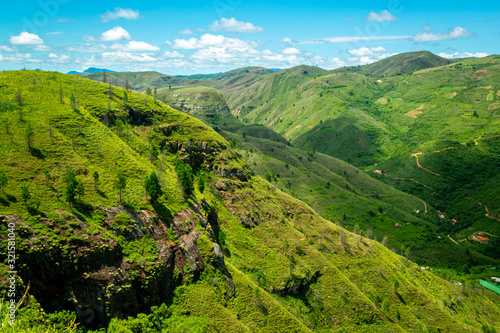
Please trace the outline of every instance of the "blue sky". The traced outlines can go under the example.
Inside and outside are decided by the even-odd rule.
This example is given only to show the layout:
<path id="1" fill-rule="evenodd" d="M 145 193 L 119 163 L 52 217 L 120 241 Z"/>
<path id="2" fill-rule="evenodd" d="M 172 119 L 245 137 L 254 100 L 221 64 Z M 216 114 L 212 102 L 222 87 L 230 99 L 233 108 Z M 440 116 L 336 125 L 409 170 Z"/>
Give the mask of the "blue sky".
<path id="1" fill-rule="evenodd" d="M 375 1 L 284 1 L 242 0 L 164 1 L 24 0 L 20 1 L 3 1 L 0 5 L 0 70 L 28 68 L 60 71 L 83 70 L 89 67 L 107 68 L 118 71 L 154 70 L 169 74 L 215 73 L 246 66 L 262 66 L 272 68 L 286 68 L 301 64 L 316 65 L 326 69 L 370 63 L 398 53 L 426 50 L 447 58 L 482 56 L 499 53 L 500 29 L 500 3 L 496 1 L 437 1 L 397 0 Z"/>

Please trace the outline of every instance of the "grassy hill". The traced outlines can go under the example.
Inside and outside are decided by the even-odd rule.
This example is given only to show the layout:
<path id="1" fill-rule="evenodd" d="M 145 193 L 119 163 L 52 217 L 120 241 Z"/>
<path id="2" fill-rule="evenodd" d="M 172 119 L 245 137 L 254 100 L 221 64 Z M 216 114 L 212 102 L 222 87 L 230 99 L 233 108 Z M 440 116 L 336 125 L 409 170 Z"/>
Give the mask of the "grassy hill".
<path id="1" fill-rule="evenodd" d="M 399 54 L 386 58 L 369 65 L 352 67 L 347 67 L 333 71 L 335 72 L 348 71 L 357 72 L 369 76 L 384 76 L 405 75 L 412 74 L 417 71 L 449 64 L 456 61 L 443 58 L 426 51 L 419 51 L 417 52 L 411 52 Z"/>
<path id="2" fill-rule="evenodd" d="M 457 286 L 421 268 L 371 239 L 354 234 L 322 218 L 304 203 L 284 193 L 251 172 L 237 152 L 218 134 L 200 121 L 172 109 L 148 96 L 124 90 L 81 78 L 48 72 L 21 71 L 0 73 L 1 108 L 0 159 L 5 162 L 0 169 L 8 178 L 0 204 L 2 260 L 6 261 L 7 225 L 15 223 L 17 235 L 17 294 L 21 295 L 30 283 L 29 295 L 17 311 L 18 325 L 12 328 L 4 319 L 5 332 L 75 331 L 75 319 L 82 331 L 105 329 L 109 332 L 218 331 L 319 332 L 323 331 L 356 332 L 465 330 L 473 332 L 496 329 L 500 316 L 499 295 L 471 286 Z M 143 190 L 144 176 L 156 172 L 164 193 L 154 200 Z M 4 294 L 9 269 L 2 263 L 1 277 Z M 78 188 L 76 198 L 67 197 L 73 178 Z M 93 171 L 98 171 L 99 181 L 94 184 Z M 194 169 L 192 177 L 187 164 Z"/>

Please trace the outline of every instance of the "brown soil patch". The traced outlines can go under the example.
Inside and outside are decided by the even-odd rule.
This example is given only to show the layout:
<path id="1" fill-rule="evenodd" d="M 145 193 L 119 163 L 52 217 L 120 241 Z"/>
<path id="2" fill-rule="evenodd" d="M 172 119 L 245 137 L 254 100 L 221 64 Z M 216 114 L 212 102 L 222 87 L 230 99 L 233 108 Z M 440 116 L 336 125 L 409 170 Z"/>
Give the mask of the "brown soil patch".
<path id="1" fill-rule="evenodd" d="M 422 111 L 415 110 L 411 110 L 413 111 L 410 111 L 404 114 L 406 116 L 408 116 L 412 118 L 417 118 L 417 115 L 423 113 Z"/>
<path id="2" fill-rule="evenodd" d="M 379 83 L 380 83 L 384 82 L 383 81 L 379 79 L 377 80 L 375 81 Z"/>
<path id="3" fill-rule="evenodd" d="M 380 98 L 375 102 L 378 103 L 383 104 L 387 104 L 388 100 L 384 98 Z"/>
<path id="4" fill-rule="evenodd" d="M 285 138 L 286 138 L 295 130 L 301 127 L 303 125 L 297 125 L 296 127 L 291 130 L 287 133 L 285 134 Z"/>
<path id="5" fill-rule="evenodd" d="M 500 107 L 500 103 L 493 103 L 488 106 L 488 110 L 495 110 Z"/>
<path id="6" fill-rule="evenodd" d="M 445 93 L 443 96 L 443 97 L 451 99 L 452 98 L 456 96 L 458 94 L 455 92 L 451 92 L 449 93 Z"/>
<path id="7" fill-rule="evenodd" d="M 476 73 L 488 73 L 488 70 L 486 69 L 480 69 L 475 72 Z"/>

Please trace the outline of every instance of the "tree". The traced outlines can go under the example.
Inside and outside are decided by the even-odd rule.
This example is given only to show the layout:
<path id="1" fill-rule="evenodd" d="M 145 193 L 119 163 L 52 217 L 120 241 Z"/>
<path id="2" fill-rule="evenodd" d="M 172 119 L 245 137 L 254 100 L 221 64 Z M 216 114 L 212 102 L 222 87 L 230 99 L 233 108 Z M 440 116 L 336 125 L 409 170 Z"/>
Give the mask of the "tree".
<path id="1" fill-rule="evenodd" d="M 147 87 L 145 93 L 150 96 L 151 96 L 152 92 L 151 88 L 149 87 Z"/>
<path id="2" fill-rule="evenodd" d="M 26 205 L 27 205 L 27 201 L 31 198 L 31 196 L 28 185 L 24 185 L 26 186 L 21 186 L 22 192 L 22 198 L 25 204 Z"/>
<path id="3" fill-rule="evenodd" d="M 151 201 L 154 202 L 163 194 L 160 182 L 155 172 L 153 171 L 150 175 L 145 177 L 144 185 L 146 192 L 146 198 L 148 194 L 148 192 L 151 199 Z"/>
<path id="4" fill-rule="evenodd" d="M 157 88 L 155 87 L 153 91 L 153 98 L 155 102 L 157 98 Z"/>
<path id="5" fill-rule="evenodd" d="M 479 116 L 476 110 L 475 112 L 474 110 L 473 117 L 479 118 Z"/>
<path id="6" fill-rule="evenodd" d="M 2 191 L 5 195 L 5 188 L 8 182 L 8 178 L 4 172 L 2 171 L 0 174 L 0 186 L 2 189 Z"/>
<path id="7" fill-rule="evenodd" d="M 122 192 L 126 187 L 127 178 L 123 172 L 122 170 L 119 170 L 117 174 L 117 178 L 114 184 L 115 189 L 118 189 L 119 191 L 119 200 L 121 203 L 122 199 Z"/>
<path id="8" fill-rule="evenodd" d="M 76 195 L 81 193 L 80 192 L 81 188 L 80 187 L 79 182 L 76 177 L 76 173 L 71 167 L 67 166 L 65 174 L 63 178 L 63 180 L 66 184 L 66 199 L 69 203 L 71 208 L 72 204 L 76 203 Z"/>
<path id="9" fill-rule="evenodd" d="M 385 235 L 381 243 L 383 246 L 387 247 L 388 239 L 387 235 L 386 237 Z"/>
<path id="10" fill-rule="evenodd" d="M 106 71 L 104 69 L 102 73 L 103 75 L 102 82 L 105 83 L 106 83 L 107 79 L 106 75 Z"/>
<path id="11" fill-rule="evenodd" d="M 76 111 L 76 97 L 74 93 L 75 92 L 71 92 L 70 97 L 70 102 L 71 108 L 74 110 L 72 111 Z"/>
<path id="12" fill-rule="evenodd" d="M 31 150 L 32 141 L 34 136 L 34 132 L 30 122 L 28 122 L 25 128 L 24 132 L 24 136 L 26 140 L 28 148 L 28 150 Z"/>
<path id="13" fill-rule="evenodd" d="M 204 170 L 201 170 L 198 177 L 198 182 L 197 186 L 200 193 L 203 193 L 205 186 L 206 178 L 206 174 Z"/>
<path id="14" fill-rule="evenodd" d="M 178 158 L 175 165 L 175 170 L 178 175 L 179 181 L 184 195 L 187 196 L 191 195 L 193 193 L 194 187 L 193 182 L 194 184 L 194 177 L 192 169 L 190 165 L 184 165 L 184 163 Z"/>
<path id="15" fill-rule="evenodd" d="M 99 182 L 99 174 L 97 170 L 95 172 L 94 170 L 92 177 L 93 175 L 94 183 L 94 190 L 97 191 L 97 187 Z"/>
<path id="16" fill-rule="evenodd" d="M 129 79 L 127 78 L 125 81 L 125 90 L 130 91 L 131 88 Z"/>
<path id="17" fill-rule="evenodd" d="M 23 101 L 22 90 L 20 89 L 16 92 L 16 96 L 15 99 L 18 105 L 21 106 L 23 105 Z"/>

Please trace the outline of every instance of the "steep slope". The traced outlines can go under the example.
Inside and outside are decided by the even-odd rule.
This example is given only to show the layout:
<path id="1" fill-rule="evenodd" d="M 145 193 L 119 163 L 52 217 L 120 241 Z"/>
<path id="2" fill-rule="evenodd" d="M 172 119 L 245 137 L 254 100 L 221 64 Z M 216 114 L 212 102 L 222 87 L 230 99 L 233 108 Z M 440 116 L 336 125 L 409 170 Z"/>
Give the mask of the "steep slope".
<path id="1" fill-rule="evenodd" d="M 14 222 L 17 232 L 17 267 L 19 293 L 31 282 L 30 297 L 23 299 L 23 307 L 18 308 L 18 326 L 3 329 L 12 332 L 27 331 L 66 330 L 75 318 L 87 329 L 108 328 L 108 332 L 147 331 L 266 331 L 270 332 L 351 331 L 357 332 L 435 330 L 446 327 L 451 331 L 466 330 L 477 333 L 480 326 L 495 329 L 500 313 L 498 295 L 486 291 L 480 295 L 471 287 L 459 287 L 437 277 L 371 240 L 351 233 L 323 219 L 303 203 L 281 192 L 251 172 L 237 153 L 229 148 L 225 140 L 201 122 L 153 101 L 151 97 L 114 88 L 87 80 L 55 73 L 22 71 L 0 73 L 2 131 L 0 152 L 1 170 L 9 177 L 1 205 L 1 258 L 6 260 L 7 226 Z M 144 177 L 155 170 L 165 194 L 148 201 L 142 186 Z M 70 191 L 71 177 L 84 186 L 78 198 L 60 197 Z M 189 191 L 185 178 L 187 164 L 194 168 L 196 186 Z M 9 269 L 3 265 L 1 270 L 4 293 Z M 99 171 L 99 182 L 93 184 L 92 171 Z M 123 172 L 126 179 L 125 189 L 119 180 Z M 77 172 L 72 177 L 68 167 Z"/>

